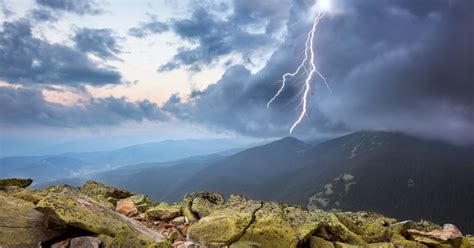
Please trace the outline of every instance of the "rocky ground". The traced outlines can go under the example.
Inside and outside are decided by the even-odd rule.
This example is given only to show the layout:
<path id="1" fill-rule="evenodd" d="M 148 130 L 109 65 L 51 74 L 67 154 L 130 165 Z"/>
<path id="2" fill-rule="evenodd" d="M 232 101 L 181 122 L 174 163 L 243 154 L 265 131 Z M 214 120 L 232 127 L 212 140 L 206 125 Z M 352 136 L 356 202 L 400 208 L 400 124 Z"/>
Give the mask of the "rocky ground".
<path id="1" fill-rule="evenodd" d="M 352 212 L 309 210 L 301 207 L 272 202 L 257 201 L 238 195 L 232 195 L 226 202 L 220 194 L 203 192 L 186 195 L 182 202 L 171 204 L 150 201 L 147 197 L 91 181 L 78 188 L 63 185 L 55 186 L 42 190 L 31 190 L 26 188 L 32 180 L 14 179 L 0 180 L 0 248 L 13 247 L 67 247 L 74 248 L 115 247 L 174 247 L 178 248 L 197 247 L 308 247 L 381 247 L 385 248 L 406 247 L 474 247 L 474 236 L 464 235 L 454 226 L 446 223 L 443 227 L 427 221 L 400 221 L 371 212 Z"/>

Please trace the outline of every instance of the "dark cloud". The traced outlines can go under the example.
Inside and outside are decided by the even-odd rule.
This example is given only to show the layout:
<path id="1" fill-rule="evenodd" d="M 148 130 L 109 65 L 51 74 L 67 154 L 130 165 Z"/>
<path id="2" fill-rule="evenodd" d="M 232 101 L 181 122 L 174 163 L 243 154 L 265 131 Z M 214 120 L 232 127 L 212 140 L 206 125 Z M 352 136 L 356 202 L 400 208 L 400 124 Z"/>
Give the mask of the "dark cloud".
<path id="1" fill-rule="evenodd" d="M 116 55 L 121 52 L 118 44 L 117 39 L 111 29 L 97 29 L 83 28 L 78 30 L 73 38 L 77 48 L 84 52 L 89 52 L 94 54 L 99 57 L 106 59 L 117 59 Z"/>
<path id="2" fill-rule="evenodd" d="M 67 106 L 46 101 L 41 90 L 32 88 L 20 88 L 0 87 L 0 120 L 0 125 L 5 126 L 41 126 L 68 127 L 72 128 L 77 127 L 105 126 L 116 125 L 129 121 L 135 121 L 154 120 L 152 121 L 166 120 L 166 115 L 159 109 L 157 105 L 146 100 L 134 102 L 131 102 L 124 98 L 116 98 L 112 97 L 92 99 L 74 106 Z"/>
<path id="3" fill-rule="evenodd" d="M 75 86 L 86 84 L 97 86 L 109 84 L 117 84 L 121 82 L 121 74 L 114 69 L 99 65 L 89 59 L 86 54 L 74 48 L 59 44 L 51 44 L 33 36 L 31 24 L 27 21 L 23 19 L 15 22 L 3 22 L 3 29 L 0 33 L 0 79 L 11 83 L 30 84 L 57 84 Z"/>
<path id="4" fill-rule="evenodd" d="M 87 15 L 85 14 L 95 15 L 101 13 L 100 7 L 98 9 L 98 4 L 93 0 L 36 0 L 37 4 L 41 6 L 49 8 L 53 10 L 74 13 L 80 15 Z"/>
<path id="5" fill-rule="evenodd" d="M 474 17 L 470 12 L 474 7 L 474 2 L 468 0 L 434 1 L 429 4 L 422 0 L 372 1 L 346 0 L 336 2 L 342 6 L 343 12 L 335 15 L 327 14 L 319 26 L 315 46 L 318 56 L 318 68 L 328 77 L 333 90 L 331 95 L 316 79 L 310 103 L 308 117 L 296 131 L 300 135 L 307 135 L 365 129 L 398 130 L 458 142 L 474 142 L 474 63 L 474 31 L 472 27 Z M 265 136 L 284 135 L 298 114 L 298 101 L 293 101 L 299 92 L 298 81 L 291 81 L 283 95 L 267 110 L 265 104 L 278 89 L 277 82 L 283 73 L 296 68 L 306 34 L 311 24 L 311 1 L 294 1 L 287 24 L 288 32 L 284 41 L 261 71 L 253 75 L 241 65 L 229 68 L 219 81 L 200 92 L 193 92 L 190 103 L 173 98 L 165 105 L 169 111 L 174 112 L 182 119 L 200 122 L 222 129 L 253 135 Z M 182 31 L 188 37 L 207 37 L 201 34 L 211 33 L 206 27 L 215 27 L 213 21 L 206 20 L 204 11 L 204 17 L 183 21 Z M 203 30 L 196 30 L 194 19 L 204 21 Z"/>
<path id="6" fill-rule="evenodd" d="M 30 18 L 38 22 L 52 22 L 57 21 L 59 17 L 58 16 L 56 13 L 48 9 L 42 8 L 37 8 L 39 9 L 34 9 L 30 11 Z"/>
<path id="7" fill-rule="evenodd" d="M 141 24 L 137 27 L 131 28 L 128 30 L 128 34 L 135 37 L 142 38 L 148 36 L 152 34 L 157 34 L 165 32 L 169 30 L 169 25 L 166 23 L 159 21 L 157 17 L 152 15 L 149 15 L 149 20 L 145 22 L 139 23 Z"/>
<path id="8" fill-rule="evenodd" d="M 288 14 L 289 1 L 281 1 L 277 3 L 273 1 L 264 1 L 236 0 L 232 2 L 231 15 L 225 18 L 219 16 L 220 13 L 215 13 L 216 9 L 226 9 L 226 6 L 217 5 L 219 6 L 210 7 L 206 4 L 197 5 L 193 11 L 191 17 L 187 19 L 173 20 L 169 24 L 173 32 L 181 38 L 197 45 L 193 48 L 181 47 L 170 62 L 159 67 L 159 71 L 169 71 L 184 66 L 194 70 L 199 70 L 204 65 L 208 65 L 216 61 L 222 56 L 234 53 L 241 55 L 245 61 L 250 61 L 251 56 L 255 54 L 256 51 L 273 46 L 278 43 L 278 33 L 283 27 Z"/>

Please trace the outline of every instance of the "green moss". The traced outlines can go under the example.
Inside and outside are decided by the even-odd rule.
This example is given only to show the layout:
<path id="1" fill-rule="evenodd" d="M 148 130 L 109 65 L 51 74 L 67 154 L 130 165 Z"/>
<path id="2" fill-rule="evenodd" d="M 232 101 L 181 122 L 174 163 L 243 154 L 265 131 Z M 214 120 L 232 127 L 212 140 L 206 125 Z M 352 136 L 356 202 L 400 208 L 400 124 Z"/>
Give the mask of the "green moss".
<path id="1" fill-rule="evenodd" d="M 331 240 L 333 240 L 356 245 L 365 245 L 366 241 L 361 237 L 353 232 L 340 222 L 336 215 L 332 213 L 327 213 L 323 218 L 322 223 L 322 227 L 329 236 Z"/>
<path id="2" fill-rule="evenodd" d="M 201 219 L 196 223 L 190 226 L 188 236 L 191 239 L 207 245 L 229 245 L 237 241 L 243 234 L 246 228 L 252 223 L 254 214 L 261 206 L 261 202 L 251 200 L 241 196 L 233 195 L 224 207 L 213 212 L 209 215 Z"/>
<path id="3" fill-rule="evenodd" d="M 31 179 L 26 179 L 15 178 L 11 178 L 7 179 L 0 179 L 0 191 L 9 187 L 16 186 L 21 188 L 25 188 L 29 186 L 34 181 Z"/>
<path id="4" fill-rule="evenodd" d="M 54 230 L 47 230 L 44 226 L 44 215 L 34 209 L 34 205 L 30 202 L 9 196 L 5 194 L 0 194 L 0 244 L 4 245 L 8 247 L 16 245 L 26 247 L 35 247 L 39 246 L 39 243 L 50 239 L 60 234 Z"/>
<path id="5" fill-rule="evenodd" d="M 164 202 L 152 207 L 145 212 L 145 215 L 148 220 L 170 220 L 181 215 L 181 205 L 177 205 L 177 204 L 170 205 Z"/>
<path id="6" fill-rule="evenodd" d="M 146 196 L 142 194 L 137 194 L 139 195 L 134 195 L 127 198 L 125 198 L 131 200 L 134 204 L 138 211 L 143 213 L 147 211 L 152 205 L 152 204 L 149 198 Z"/>
<path id="7" fill-rule="evenodd" d="M 334 248 L 334 244 L 331 242 L 319 237 L 314 236 L 310 238 L 310 248 Z"/>
<path id="8" fill-rule="evenodd" d="M 30 202 L 34 204 L 38 203 L 40 200 L 44 198 L 44 194 L 41 193 L 41 191 L 31 190 L 26 189 L 22 189 L 14 193 L 10 194 L 10 196 L 20 199 Z"/>
<path id="9" fill-rule="evenodd" d="M 373 243 L 382 242 L 388 239 L 390 225 L 398 221 L 392 218 L 388 218 L 379 214 L 368 212 L 334 212 L 339 221 L 354 233 L 361 236 L 366 242 Z"/>
<path id="10" fill-rule="evenodd" d="M 244 235 L 238 241 L 252 241 L 257 243 L 264 247 L 271 247 L 277 244 L 281 247 L 296 247 L 298 243 L 297 235 L 291 224 L 286 220 L 283 205 L 275 202 L 264 202 L 262 208 L 258 209 L 255 214 L 255 220 L 245 231 Z"/>
<path id="11" fill-rule="evenodd" d="M 106 205 L 110 205 L 111 208 L 115 207 L 116 204 L 119 199 L 123 199 L 129 197 L 134 194 L 130 192 L 112 187 L 93 181 L 89 180 L 84 185 L 79 188 L 79 191 L 92 198 L 93 199 Z"/>

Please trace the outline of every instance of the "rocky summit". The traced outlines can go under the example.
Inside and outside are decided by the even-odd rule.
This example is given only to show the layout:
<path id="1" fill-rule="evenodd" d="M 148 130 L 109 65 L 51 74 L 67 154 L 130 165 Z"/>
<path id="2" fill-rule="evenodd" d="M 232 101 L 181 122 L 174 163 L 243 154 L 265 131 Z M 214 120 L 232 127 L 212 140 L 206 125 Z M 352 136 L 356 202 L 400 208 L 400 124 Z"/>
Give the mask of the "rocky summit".
<path id="1" fill-rule="evenodd" d="M 474 236 L 464 235 L 454 225 L 446 224 L 442 226 L 426 221 L 399 220 L 368 212 L 354 212 L 311 210 L 302 207 L 273 202 L 255 200 L 239 195 L 231 195 L 226 201 L 221 194 L 204 192 L 188 194 L 179 202 L 170 204 L 165 202 L 153 202 L 146 196 L 115 188 L 93 181 L 89 181 L 77 188 L 66 185 L 53 186 L 40 190 L 33 190 L 25 188 L 32 182 L 27 179 L 2 179 L 0 183 L 0 247 L 56 247 L 83 248 L 106 247 L 173 247 L 177 248 L 200 247 L 302 247 L 306 248 L 323 247 L 341 248 L 360 247 L 379 247 L 383 248 L 410 247 L 416 248 L 433 247 L 458 247 L 463 248 L 474 247 Z"/>

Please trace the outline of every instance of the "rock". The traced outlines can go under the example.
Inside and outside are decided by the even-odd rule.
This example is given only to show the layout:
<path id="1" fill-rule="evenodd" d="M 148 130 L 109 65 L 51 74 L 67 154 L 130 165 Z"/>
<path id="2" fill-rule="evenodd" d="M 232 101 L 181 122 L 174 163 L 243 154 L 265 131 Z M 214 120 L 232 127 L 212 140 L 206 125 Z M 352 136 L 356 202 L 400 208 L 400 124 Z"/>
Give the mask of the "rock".
<path id="1" fill-rule="evenodd" d="M 132 244 L 142 245 L 160 243 L 165 242 L 164 237 L 160 234 L 146 227 L 142 224 L 117 213 L 105 207 L 101 204 L 85 195 L 72 187 L 63 186 L 56 189 L 50 193 L 36 205 L 36 208 L 47 216 L 47 222 L 49 226 L 53 225 L 58 226 L 62 225 L 76 227 L 99 235 L 106 244 Z"/>
<path id="2" fill-rule="evenodd" d="M 381 243 L 374 243 L 368 244 L 364 247 L 367 248 L 397 248 L 397 246 L 395 244 L 391 243 L 383 242 L 379 242 Z"/>
<path id="3" fill-rule="evenodd" d="M 207 216 L 212 212 L 217 209 L 224 204 L 224 200 L 223 196 L 217 193 L 212 193 L 203 192 L 199 193 L 194 193 L 186 195 L 182 203 L 182 210 L 183 214 L 187 219 L 190 223 L 198 221 L 201 218 Z"/>
<path id="4" fill-rule="evenodd" d="M 445 224 L 442 229 L 436 229 L 428 232 L 424 231 L 420 231 L 415 229 L 408 229 L 407 232 L 411 234 L 416 238 L 418 237 L 419 238 L 424 237 L 437 240 L 445 241 L 459 237 L 462 237 L 462 234 L 457 227 L 451 224 Z"/>
<path id="5" fill-rule="evenodd" d="M 310 238 L 310 248 L 334 248 L 334 244 L 331 242 L 319 237 L 314 236 Z"/>
<path id="6" fill-rule="evenodd" d="M 342 223 L 339 220 L 334 213 L 327 212 L 323 220 L 321 220 L 322 224 L 320 228 L 316 233 L 319 235 L 323 235 L 323 237 L 328 240 L 337 241 L 355 245 L 365 245 L 366 241 L 361 237 L 353 232 Z"/>
<path id="7" fill-rule="evenodd" d="M 177 246 L 177 248 L 196 248 L 200 247 L 196 244 L 190 241 L 187 241 Z"/>
<path id="8" fill-rule="evenodd" d="M 171 221 L 171 224 L 176 225 L 181 225 L 186 223 L 185 218 L 184 216 L 180 216 L 175 218 Z"/>
<path id="9" fill-rule="evenodd" d="M 10 178 L 8 179 L 0 179 L 0 190 L 3 190 L 8 188 L 9 187 L 14 187 L 25 188 L 29 186 L 34 181 L 31 179 L 24 179 L 14 178 Z"/>
<path id="10" fill-rule="evenodd" d="M 25 189 L 21 189 L 14 193 L 11 193 L 10 196 L 11 196 L 31 202 L 34 204 L 38 203 L 47 193 L 45 193 L 41 191 Z"/>
<path id="11" fill-rule="evenodd" d="M 157 205 L 153 207 L 152 207 L 145 212 L 145 218 L 148 220 L 159 220 L 168 221 L 173 219 L 181 215 L 181 206 L 179 205 L 169 205 L 166 203 L 161 203 Z"/>
<path id="12" fill-rule="evenodd" d="M 350 230 L 354 233 L 362 237 L 365 241 L 369 243 L 373 243 L 382 242 L 388 239 L 389 235 L 389 228 L 392 224 L 397 222 L 397 220 L 392 218 L 388 218 L 379 214 L 368 212 L 340 212 L 338 211 L 334 213 L 340 222 Z"/>
<path id="13" fill-rule="evenodd" d="M 340 242 L 336 242 L 334 243 L 336 248 L 364 248 L 364 246 L 358 245 L 354 245 Z"/>
<path id="14" fill-rule="evenodd" d="M 429 246 L 424 245 L 424 244 L 409 240 L 406 240 L 402 235 L 395 233 L 394 233 L 390 239 L 390 242 L 398 246 L 409 248 L 426 248 Z"/>
<path id="15" fill-rule="evenodd" d="M 216 210 L 209 215 L 201 219 L 197 222 L 190 226 L 188 233 L 188 238 L 193 241 L 206 245 L 229 245 L 237 241 L 244 233 L 246 229 L 253 221 L 255 217 L 255 212 L 262 207 L 262 203 L 259 201 L 251 200 L 242 196 L 232 195 L 226 204 L 220 209 Z"/>
<path id="16" fill-rule="evenodd" d="M 307 241 L 314 232 L 319 228 L 322 217 L 322 211 L 309 211 L 301 208 L 274 202 L 265 202 L 262 207 L 255 212 L 255 219 L 251 225 L 246 229 L 244 234 L 235 245 L 237 245 L 242 242 L 249 241 L 254 242 L 260 246 L 265 247 L 270 247 L 275 244 L 279 244 L 282 247 L 296 247 Z"/>
<path id="17" fill-rule="evenodd" d="M 200 219 L 207 216 L 224 204 L 224 199 L 222 195 L 217 193 L 200 193 L 193 199 L 191 207 L 192 212 L 196 213 Z"/>
<path id="18" fill-rule="evenodd" d="M 39 247 L 40 243 L 51 239 L 60 235 L 60 232 L 53 230 L 49 230 L 44 227 L 45 217 L 43 214 L 34 209 L 35 206 L 30 202 L 9 196 L 4 193 L 0 193 L 0 246 L 13 247 Z"/>
<path id="19" fill-rule="evenodd" d="M 86 236 L 87 237 L 80 237 L 74 238 L 70 241 L 70 245 L 69 248 L 98 248 L 100 244 L 101 243 L 99 239 L 94 237 L 90 237 Z"/>
<path id="20" fill-rule="evenodd" d="M 116 211 L 119 213 L 124 215 L 128 217 L 132 217 L 137 216 L 139 212 L 135 205 L 133 201 L 129 199 L 118 200 L 116 207 Z"/>
<path id="21" fill-rule="evenodd" d="M 67 240 L 63 240 L 55 243 L 51 245 L 51 248 L 69 248 L 70 241 L 72 240 L 68 239 L 65 239 Z"/>
<path id="22" fill-rule="evenodd" d="M 86 182 L 80 187 L 79 186 L 79 191 L 99 202 L 105 203 L 106 202 L 110 203 L 114 208 L 118 200 L 128 198 L 134 194 L 130 192 L 112 187 L 90 180 Z"/>
<path id="23" fill-rule="evenodd" d="M 129 217 L 132 217 L 137 215 L 140 213 L 145 213 L 151 206 L 152 205 L 149 199 L 144 195 L 139 194 L 141 195 L 134 195 L 125 199 L 122 199 L 118 201 L 116 207 L 116 211 Z"/>

